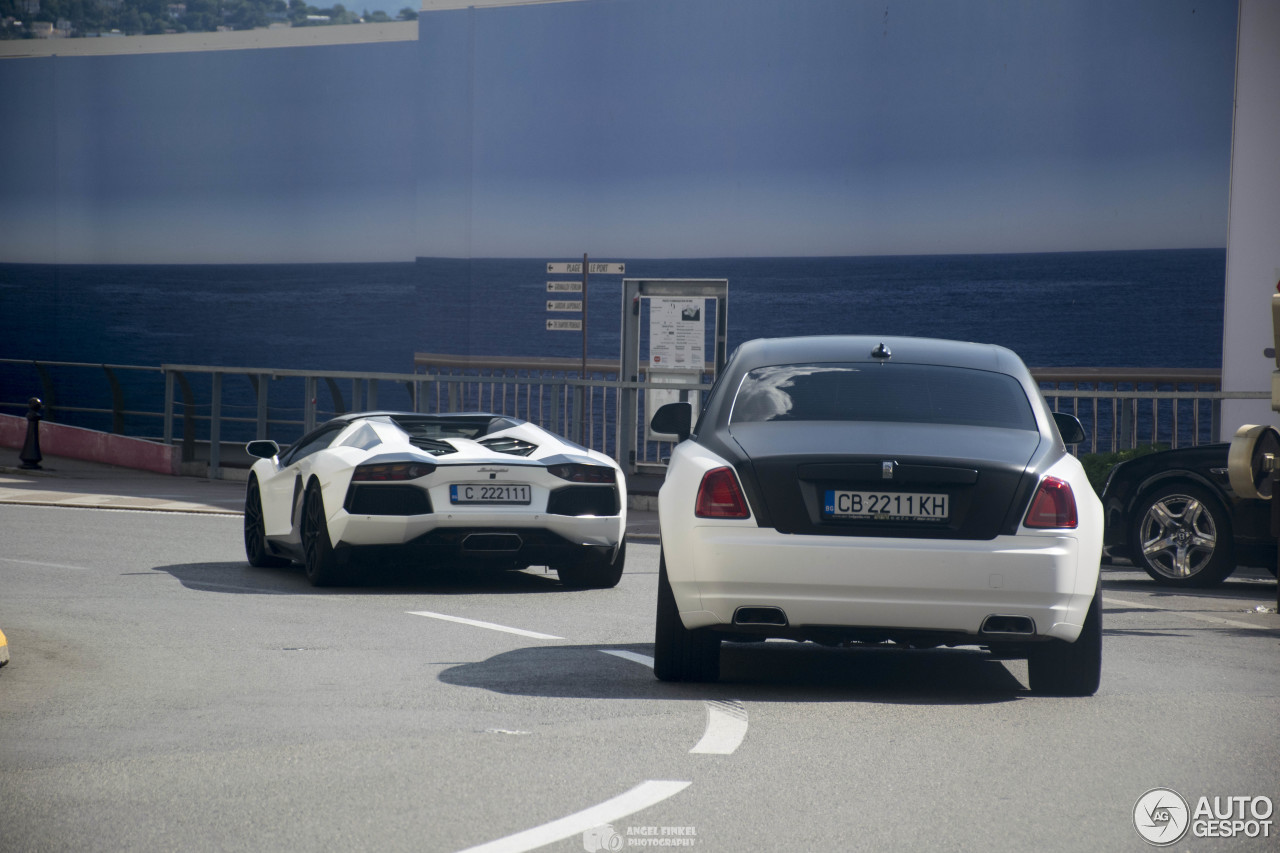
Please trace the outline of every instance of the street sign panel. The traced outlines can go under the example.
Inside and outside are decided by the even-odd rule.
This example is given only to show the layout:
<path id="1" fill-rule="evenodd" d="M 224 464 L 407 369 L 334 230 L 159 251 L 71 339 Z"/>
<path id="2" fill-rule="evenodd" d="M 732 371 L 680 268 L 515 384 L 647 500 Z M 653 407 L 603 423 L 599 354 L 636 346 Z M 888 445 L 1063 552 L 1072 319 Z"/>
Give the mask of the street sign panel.
<path id="1" fill-rule="evenodd" d="M 582 320 L 578 319 L 546 319 L 546 330 L 551 331 L 582 331 Z"/>
<path id="2" fill-rule="evenodd" d="M 546 290 L 550 293 L 582 293 L 582 281 L 546 281 Z"/>
<path id="3" fill-rule="evenodd" d="M 587 269 L 588 274 L 597 274 L 620 275 L 625 274 L 625 263 L 612 263 L 590 262 Z M 568 263 L 548 263 L 546 271 L 549 274 L 583 274 L 583 262 L 570 262 Z"/>
<path id="4" fill-rule="evenodd" d="M 547 311 L 574 312 L 582 312 L 582 300 L 546 300 Z"/>

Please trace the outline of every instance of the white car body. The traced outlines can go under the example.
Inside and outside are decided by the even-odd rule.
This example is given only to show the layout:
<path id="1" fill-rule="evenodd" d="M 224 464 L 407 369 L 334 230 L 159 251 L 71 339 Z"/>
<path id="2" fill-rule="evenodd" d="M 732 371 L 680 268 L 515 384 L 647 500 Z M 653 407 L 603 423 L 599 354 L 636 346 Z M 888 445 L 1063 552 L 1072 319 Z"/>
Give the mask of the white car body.
<path id="1" fill-rule="evenodd" d="M 659 515 L 667 573 L 686 628 L 731 624 L 739 607 L 782 606 L 790 626 L 873 626 L 961 632 L 981 643 L 980 628 L 990 614 L 1029 616 L 1041 635 L 1073 642 L 1078 637 L 1098 580 L 1102 524 L 1101 503 L 1089 500 L 1081 531 L 1020 530 L 985 541 L 872 538 L 851 543 L 846 537 L 797 536 L 758 526 L 754 517 L 741 520 L 697 519 L 692 504 L 704 473 L 730 463 L 689 441 L 674 450 L 668 476 L 659 494 Z M 1069 482 L 1076 496 L 1094 494 L 1080 463 L 1068 455 L 1047 472 Z M 856 560 L 857 572 L 851 575 L 851 562 Z"/>
<path id="2" fill-rule="evenodd" d="M 976 645 L 1031 660 L 1033 677 L 1047 692 L 1086 695 L 1096 690 L 1101 645 L 1100 565 L 1103 531 L 1103 508 L 1078 460 L 1067 451 L 1058 428 L 1079 430 L 1079 422 L 1052 413 L 1020 358 L 1004 348 L 923 339 L 846 337 L 757 340 L 740 347 L 713 389 L 695 429 L 681 403 L 665 407 L 655 415 L 655 430 L 693 436 L 675 446 L 658 500 L 662 547 L 654 671 L 665 680 L 715 680 L 719 637 L 782 638 L 849 644 L 890 642 L 911 647 Z M 953 380 L 960 375 L 994 391 L 991 413 L 1009 406 L 1017 425 L 1004 424 L 978 404 L 970 422 L 949 422 L 946 407 L 965 408 Z M 839 381 L 863 390 L 867 408 L 888 410 L 867 419 L 840 410 L 858 395 L 818 392 Z M 921 403 L 937 420 L 896 420 L 892 412 L 911 410 L 910 395 L 934 393 L 944 402 Z M 949 506 L 934 520 L 931 509 L 902 510 L 914 500 Z M 856 510 L 835 510 L 834 495 L 856 496 Z M 899 516 L 861 504 L 896 499 Z M 807 418 L 803 409 L 840 413 Z M 704 501 L 728 507 L 721 518 Z M 1062 515 L 1036 515 L 1046 505 Z"/>
<path id="3" fill-rule="evenodd" d="M 469 562 L 515 568 L 531 565 L 551 565 L 583 586 L 607 585 L 586 580 L 579 566 L 601 561 L 621 571 L 626 520 L 626 483 L 617 464 L 606 455 L 581 447 L 525 421 L 483 413 L 451 415 L 375 412 L 342 416 L 323 425 L 281 454 L 271 441 L 250 443 L 250 454 L 262 456 L 252 466 L 246 496 L 246 550 L 251 561 L 294 559 L 304 563 L 313 582 L 326 583 L 352 579 L 351 557 L 396 549 L 421 552 L 423 562 Z M 323 525 L 318 512 L 311 515 L 311 530 L 324 529 L 319 558 L 308 552 L 308 499 L 313 492 L 322 507 Z M 556 470 L 575 475 L 590 473 L 591 482 L 576 482 L 555 474 Z M 331 552 L 336 568 L 314 562 Z"/>

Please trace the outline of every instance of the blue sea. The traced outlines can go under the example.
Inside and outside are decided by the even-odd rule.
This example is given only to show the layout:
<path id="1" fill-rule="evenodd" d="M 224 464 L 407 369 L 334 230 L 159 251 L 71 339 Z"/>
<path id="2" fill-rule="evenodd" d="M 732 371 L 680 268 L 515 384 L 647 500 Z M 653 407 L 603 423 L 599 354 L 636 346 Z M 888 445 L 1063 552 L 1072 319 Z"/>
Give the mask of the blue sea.
<path id="1" fill-rule="evenodd" d="M 546 261 L 582 258 L 427 260 L 397 263 L 226 265 L 0 265 L 0 358 L 143 365 L 180 364 L 412 373 L 415 352 L 513 356 L 581 356 L 580 334 L 545 331 Z M 839 258 L 590 259 L 626 263 L 628 278 L 712 278 L 729 280 L 728 347 L 761 336 L 852 333 L 939 337 L 1001 344 L 1017 351 L 1031 367 L 1219 367 L 1222 347 L 1225 249 Z M 589 355 L 594 358 L 618 358 L 621 276 L 591 276 L 589 296 Z M 0 402 L 9 404 L 36 393 L 30 369 L 0 366 Z M 62 405 L 88 390 L 59 388 Z"/>

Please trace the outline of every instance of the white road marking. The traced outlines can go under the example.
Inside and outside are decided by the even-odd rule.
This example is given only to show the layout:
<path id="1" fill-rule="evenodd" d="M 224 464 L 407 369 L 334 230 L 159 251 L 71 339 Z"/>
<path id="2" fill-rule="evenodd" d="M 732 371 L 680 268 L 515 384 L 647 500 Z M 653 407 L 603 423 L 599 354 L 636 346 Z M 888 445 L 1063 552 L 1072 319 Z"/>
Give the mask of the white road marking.
<path id="1" fill-rule="evenodd" d="M 725 755 L 732 754 L 740 745 L 745 737 L 748 727 L 747 711 L 740 702 L 733 700 L 726 701 L 706 700 L 707 722 L 703 737 L 689 752 L 696 754 L 716 754 Z"/>
<path id="2" fill-rule="evenodd" d="M 86 567 L 44 562 L 6 558 L 0 557 L 0 561 L 25 565 L 66 569 L 81 571 L 89 571 L 92 570 Z"/>
<path id="3" fill-rule="evenodd" d="M 427 611 L 407 611 L 411 615 L 416 615 L 484 628 L 537 639 L 558 640 L 565 639 L 561 637 L 507 626 Z"/>
<path id="4" fill-rule="evenodd" d="M 1226 625 L 1261 631 L 1275 631 L 1271 626 L 1259 625 L 1200 613 L 1164 608 L 1154 605 L 1107 596 L 1103 598 L 1104 604 L 1154 610 L 1179 615 L 1211 624 L 1220 625 Z"/>
<path id="5" fill-rule="evenodd" d="M 654 663 L 652 657 L 633 652 L 622 650 L 602 650 L 604 653 L 644 665 L 648 667 L 652 668 Z"/>
<path id="6" fill-rule="evenodd" d="M 459 853 L 523 853 L 612 822 L 654 805 L 682 791 L 690 785 L 691 781 L 647 780 L 634 788 L 600 804 L 534 828 L 466 849 Z"/>
<path id="7" fill-rule="evenodd" d="M 707 711 L 707 721 L 703 736 L 689 752 L 695 754 L 733 754 L 744 739 L 748 728 L 748 716 L 745 707 L 738 700 L 704 700 Z M 653 657 L 623 650 L 602 650 L 605 653 L 653 668 Z"/>

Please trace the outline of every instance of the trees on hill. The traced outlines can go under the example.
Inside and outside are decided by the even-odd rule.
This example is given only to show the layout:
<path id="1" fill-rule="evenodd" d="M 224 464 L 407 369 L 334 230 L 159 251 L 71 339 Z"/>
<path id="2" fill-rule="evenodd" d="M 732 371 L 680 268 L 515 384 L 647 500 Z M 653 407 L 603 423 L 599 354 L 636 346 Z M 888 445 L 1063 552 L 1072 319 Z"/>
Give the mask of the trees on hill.
<path id="1" fill-rule="evenodd" d="M 404 7 L 394 19 L 384 12 L 358 14 L 339 3 L 327 8 L 310 6 L 303 0 L 0 0 L 0 39 L 33 37 L 38 21 L 54 25 L 57 33 L 74 37 L 104 34 L 123 34 L 127 35 L 214 31 L 223 28 L 242 30 L 277 24 L 296 26 L 314 26 L 417 19 L 414 8 Z"/>

